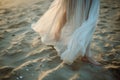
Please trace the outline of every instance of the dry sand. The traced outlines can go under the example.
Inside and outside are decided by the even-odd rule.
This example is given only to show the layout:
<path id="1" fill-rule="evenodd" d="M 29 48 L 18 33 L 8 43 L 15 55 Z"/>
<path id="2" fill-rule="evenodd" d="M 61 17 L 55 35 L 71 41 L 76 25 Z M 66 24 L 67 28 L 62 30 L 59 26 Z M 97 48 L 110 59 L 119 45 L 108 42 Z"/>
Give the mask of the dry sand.
<path id="1" fill-rule="evenodd" d="M 120 80 L 120 49 L 120 36 L 119 38 L 120 31 L 120 0 L 101 0 L 101 4 L 100 17 L 99 21 L 98 26 L 93 37 L 93 40 L 91 45 L 92 53 L 94 53 L 97 60 L 102 63 L 102 66 L 96 66 L 89 63 L 82 62 L 78 60 L 76 60 L 76 62 L 71 65 L 67 65 L 62 62 L 57 54 L 56 50 L 51 46 L 47 46 L 41 43 L 40 36 L 31 29 L 31 24 L 32 24 L 38 20 L 42 14 L 46 11 L 53 0 L 0 0 L 0 80 Z"/>

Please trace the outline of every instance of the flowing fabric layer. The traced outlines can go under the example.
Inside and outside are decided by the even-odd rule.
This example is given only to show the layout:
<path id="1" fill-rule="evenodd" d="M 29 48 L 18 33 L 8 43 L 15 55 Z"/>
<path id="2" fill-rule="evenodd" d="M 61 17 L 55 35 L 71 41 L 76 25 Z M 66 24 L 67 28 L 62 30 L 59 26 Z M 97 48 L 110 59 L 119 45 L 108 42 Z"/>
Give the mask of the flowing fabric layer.
<path id="1" fill-rule="evenodd" d="M 99 0 L 92 0 L 91 8 L 90 5 L 90 0 L 54 0 L 54 1 L 49 8 L 45 13 L 34 26 L 31 27 L 36 31 L 36 32 L 40 34 L 42 42 L 47 45 L 54 45 L 54 46 L 58 52 L 58 53 L 62 60 L 63 60 L 68 63 L 72 63 L 74 60 L 80 56 L 84 56 L 86 53 L 87 52 L 91 53 L 89 52 L 91 51 L 86 51 L 87 47 L 89 46 L 92 39 L 93 34 L 95 30 L 97 21 L 99 14 L 99 4 L 100 4 Z M 62 25 L 61 33 L 60 31 L 60 36 L 59 40 L 55 40 L 56 32 L 57 34 L 58 30 Z"/>

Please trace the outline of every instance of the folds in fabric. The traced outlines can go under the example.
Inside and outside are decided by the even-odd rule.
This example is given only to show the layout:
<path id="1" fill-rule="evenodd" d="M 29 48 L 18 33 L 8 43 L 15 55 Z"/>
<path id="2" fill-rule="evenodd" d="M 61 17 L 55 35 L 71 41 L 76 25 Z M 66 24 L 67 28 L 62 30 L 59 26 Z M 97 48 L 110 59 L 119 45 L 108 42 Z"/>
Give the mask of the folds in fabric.
<path id="1" fill-rule="evenodd" d="M 86 52 L 86 47 L 87 49 L 88 44 L 90 44 L 92 37 L 96 27 L 95 28 L 96 24 L 99 14 L 99 0 L 54 0 L 50 7 L 39 20 L 32 28 L 37 32 L 40 34 L 43 43 L 44 43 L 47 45 L 54 45 L 54 46 L 58 52 L 61 59 L 65 61 L 66 62 L 72 63 L 76 58 L 80 56 L 84 56 Z M 60 35 L 58 39 L 57 41 L 56 38 L 57 36 L 58 38 L 58 32 Z M 88 50 L 87 52 L 89 52 Z"/>

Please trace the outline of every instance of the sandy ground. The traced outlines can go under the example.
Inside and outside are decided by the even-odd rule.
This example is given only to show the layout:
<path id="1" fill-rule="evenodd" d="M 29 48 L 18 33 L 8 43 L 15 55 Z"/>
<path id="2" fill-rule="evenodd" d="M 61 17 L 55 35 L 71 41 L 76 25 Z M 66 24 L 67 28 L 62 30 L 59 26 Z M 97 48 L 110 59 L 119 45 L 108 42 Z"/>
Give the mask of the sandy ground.
<path id="1" fill-rule="evenodd" d="M 31 24 L 32 24 L 38 20 L 42 14 L 46 11 L 53 0 L 0 0 L 0 80 L 120 80 L 120 36 L 119 38 L 120 32 L 120 0 L 101 0 L 101 4 L 100 17 L 97 27 L 97 28 L 94 34 L 91 46 L 92 52 L 97 60 L 102 63 L 102 66 L 96 66 L 89 63 L 82 62 L 78 60 L 76 60 L 76 62 L 71 65 L 67 65 L 62 62 L 57 54 L 56 50 L 51 46 L 47 46 L 41 43 L 40 36 L 31 29 Z"/>

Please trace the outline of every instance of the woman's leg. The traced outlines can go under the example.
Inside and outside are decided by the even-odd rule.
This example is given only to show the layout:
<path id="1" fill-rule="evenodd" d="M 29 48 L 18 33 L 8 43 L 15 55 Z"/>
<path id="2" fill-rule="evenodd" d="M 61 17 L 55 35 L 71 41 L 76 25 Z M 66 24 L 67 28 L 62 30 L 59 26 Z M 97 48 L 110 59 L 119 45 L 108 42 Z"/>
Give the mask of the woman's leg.
<path id="1" fill-rule="evenodd" d="M 66 22 L 66 13 L 65 11 L 61 17 L 60 22 L 59 21 L 58 26 L 56 30 L 55 31 L 55 40 L 58 41 L 60 37 L 62 29 L 64 26 Z"/>
<path id="2" fill-rule="evenodd" d="M 93 58 L 93 54 L 91 53 L 90 46 L 91 42 L 89 42 L 88 46 L 87 46 L 85 54 L 82 58 L 81 60 L 84 61 L 92 63 L 96 65 L 100 65 L 100 63 L 99 63 Z M 90 12 L 91 7 L 93 0 L 90 0 L 90 3 L 88 11 L 86 18 L 86 20 L 88 20 Z M 86 0 L 85 1 L 85 3 L 86 3 Z M 85 5 L 86 5 L 86 4 L 85 4 Z"/>
<path id="3" fill-rule="evenodd" d="M 95 60 L 92 53 L 91 54 L 90 47 L 90 43 L 89 43 L 86 49 L 86 52 L 84 56 L 83 56 L 81 60 L 84 61 L 89 62 L 96 65 L 100 65 L 100 63 Z"/>

